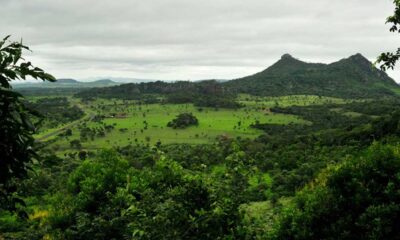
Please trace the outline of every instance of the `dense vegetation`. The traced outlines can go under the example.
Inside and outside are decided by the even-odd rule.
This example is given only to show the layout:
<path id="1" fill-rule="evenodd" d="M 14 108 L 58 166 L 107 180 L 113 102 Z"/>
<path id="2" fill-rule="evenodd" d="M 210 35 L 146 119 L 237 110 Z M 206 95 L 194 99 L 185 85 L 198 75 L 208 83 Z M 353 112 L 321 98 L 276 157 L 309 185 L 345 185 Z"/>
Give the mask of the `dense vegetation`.
<path id="1" fill-rule="evenodd" d="M 30 165 L 37 156 L 33 149 L 34 145 L 34 139 L 32 135 L 36 129 L 29 117 L 33 112 L 24 105 L 21 95 L 12 89 L 10 82 L 17 80 L 24 80 L 28 77 L 44 80 L 55 81 L 54 77 L 39 68 L 34 66 L 21 57 L 23 50 L 30 50 L 20 42 L 12 42 L 8 40 L 9 35 L 0 41 L 0 154 L 1 158 L 0 163 L 0 210 L 7 209 L 14 212 L 18 210 L 18 206 L 24 205 L 24 201 L 18 197 L 16 193 L 21 179 L 27 176 Z M 25 211 L 19 211 L 20 215 L 26 216 Z"/>
<path id="2" fill-rule="evenodd" d="M 296 194 L 291 205 L 285 209 L 272 236 L 278 239 L 393 239 L 398 239 L 400 208 L 400 197 L 399 193 L 400 187 L 399 175 L 400 171 L 400 157 L 398 153 L 398 146 L 374 144 L 358 156 L 350 157 L 334 168 L 329 168 L 320 174 L 314 182 Z"/>
<path id="3" fill-rule="evenodd" d="M 139 100 L 145 103 L 171 103 L 175 104 L 184 103 L 192 103 L 200 107 L 235 108 L 239 107 L 239 104 L 235 102 L 235 96 L 230 93 L 229 91 L 216 81 L 210 80 L 211 81 L 193 82 L 187 82 L 183 81 L 179 82 L 169 83 L 159 81 L 155 82 L 134 84 L 136 83 L 125 84 L 118 86 L 103 88 L 96 88 L 81 92 L 75 95 L 78 97 L 89 99 L 98 97 L 107 98 L 114 98 L 134 100 Z"/>
<path id="4" fill-rule="evenodd" d="M 216 239 L 220 238 L 251 239 L 322 239 L 340 235 L 342 240 L 362 235 L 364 239 L 387 239 L 397 233 L 397 176 L 399 172 L 397 149 L 400 143 L 399 115 L 397 100 L 376 101 L 300 106 L 272 107 L 272 111 L 298 115 L 314 124 L 290 124 L 285 126 L 265 123 L 253 125 L 266 132 L 254 140 L 222 136 L 212 144 L 191 145 L 187 144 L 167 144 L 143 145 L 138 143 L 98 151 L 74 146 L 81 141 L 75 141 L 68 152 L 55 156 L 50 143 L 41 150 L 43 158 L 40 166 L 23 185 L 19 193 L 27 200 L 30 220 L 26 221 L 18 218 L 9 212 L 3 211 L 0 218 L 0 230 L 6 238 L 29 239 L 40 239 L 44 237 L 56 239 L 123 239 Z M 99 130 L 82 126 L 59 138 L 71 138 L 77 131 L 88 140 L 94 130 L 96 139 Z M 100 116 L 92 121 L 105 121 Z M 386 219 L 383 223 L 370 219 Z"/>
<path id="5" fill-rule="evenodd" d="M 74 105 L 71 106 L 71 104 L 66 97 L 56 97 L 54 98 L 40 98 L 35 101 L 26 102 L 25 105 L 32 110 L 37 111 L 41 116 L 45 117 L 45 125 L 50 128 L 55 127 L 59 125 L 74 121 L 83 117 L 84 113 L 78 106 Z"/>
<path id="6" fill-rule="evenodd" d="M 238 92 L 264 96 L 277 96 L 306 94 L 345 98 L 370 98 L 396 95 L 392 90 L 398 90 L 399 86 L 384 72 L 375 68 L 361 53 L 328 65 L 322 64 L 306 63 L 294 58 L 289 55 L 285 55 L 276 63 L 262 72 L 246 77 L 224 83 L 225 86 Z"/>
<path id="7" fill-rule="evenodd" d="M 261 96 L 313 95 L 357 99 L 364 98 L 393 97 L 400 88 L 386 73 L 378 69 L 367 59 L 360 54 L 329 64 L 319 64 L 303 62 L 286 54 L 276 63 L 262 72 L 246 77 L 221 83 L 214 81 L 190 82 L 179 82 L 169 83 L 163 82 L 128 84 L 106 88 L 97 88 L 81 92 L 75 95 L 82 98 L 90 98 L 97 97 L 131 99 L 141 100 L 148 103 L 162 102 L 171 103 L 193 103 L 197 106 L 235 108 L 240 106 L 232 98 L 238 93 L 244 93 Z"/>

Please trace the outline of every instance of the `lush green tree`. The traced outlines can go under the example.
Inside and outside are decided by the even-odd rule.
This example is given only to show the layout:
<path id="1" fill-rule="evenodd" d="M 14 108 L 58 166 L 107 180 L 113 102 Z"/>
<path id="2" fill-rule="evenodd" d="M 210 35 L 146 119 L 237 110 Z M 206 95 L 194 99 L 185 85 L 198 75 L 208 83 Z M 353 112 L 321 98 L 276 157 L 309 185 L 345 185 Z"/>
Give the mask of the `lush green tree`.
<path id="1" fill-rule="evenodd" d="M 398 146 L 388 146 L 375 144 L 360 156 L 347 159 L 338 166 L 321 173 L 315 181 L 297 194 L 293 201 L 293 205 L 285 209 L 271 239 L 399 239 L 400 217 L 400 156 L 398 152 Z"/>
<path id="2" fill-rule="evenodd" d="M 178 128 L 186 128 L 190 126 L 197 125 L 198 125 L 198 119 L 191 113 L 183 113 L 176 116 L 176 118 L 169 122 L 168 122 L 167 126 L 175 129 Z"/>
<path id="3" fill-rule="evenodd" d="M 150 167 L 145 167 L 139 170 L 129 166 L 129 162 L 114 151 L 103 151 L 95 158 L 84 161 L 68 178 L 68 190 L 53 196 L 53 207 L 49 219 L 50 227 L 49 234 L 60 239 L 212 239 L 224 239 L 224 237 L 233 236 L 238 215 L 239 195 L 240 186 L 243 179 L 240 175 L 240 168 L 229 170 L 228 174 L 219 176 L 215 179 L 208 179 L 199 174 L 194 173 L 183 168 L 180 164 L 165 157 L 162 152 L 157 152 L 158 160 Z M 237 157 L 232 157 L 232 163 L 237 162 Z"/>
<path id="4" fill-rule="evenodd" d="M 55 78 L 38 67 L 34 67 L 31 63 L 22 58 L 23 50 L 29 50 L 29 48 L 20 42 L 12 42 L 8 40 L 9 35 L 0 42 L 0 157 L 0 207 L 12 209 L 15 209 L 15 202 L 22 202 L 12 194 L 16 192 L 18 179 L 24 178 L 27 174 L 29 167 L 36 155 L 33 147 L 34 143 L 34 139 L 32 135 L 35 131 L 35 127 L 30 120 L 31 111 L 23 104 L 21 95 L 13 90 L 10 82 L 16 80 L 24 80 L 27 78 L 31 78 L 51 81 L 55 81 Z"/>
<path id="5" fill-rule="evenodd" d="M 81 149 L 82 147 L 81 141 L 77 139 L 70 141 L 70 146 L 77 149 Z"/>
<path id="6" fill-rule="evenodd" d="M 397 61 L 399 60 L 400 56 L 400 48 L 398 48 L 396 52 L 390 52 L 382 53 L 378 58 L 377 63 L 383 64 L 381 66 L 381 70 L 393 69 Z M 388 17 L 386 23 L 390 24 L 392 25 L 390 29 L 391 32 L 396 32 L 400 33 L 400 0 L 393 0 L 395 7 L 395 9 L 393 15 Z"/>

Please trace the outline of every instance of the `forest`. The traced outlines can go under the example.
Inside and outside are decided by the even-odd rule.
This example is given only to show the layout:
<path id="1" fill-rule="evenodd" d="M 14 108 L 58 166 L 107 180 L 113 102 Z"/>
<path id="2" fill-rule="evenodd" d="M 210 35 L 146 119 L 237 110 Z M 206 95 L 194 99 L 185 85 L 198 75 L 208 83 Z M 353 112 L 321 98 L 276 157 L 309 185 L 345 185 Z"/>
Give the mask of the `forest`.
<path id="1" fill-rule="evenodd" d="M 269 113 L 256 120 L 233 124 L 237 129 L 231 134 L 222 134 L 201 143 L 187 141 L 183 142 L 163 139 L 159 134 L 164 130 L 143 122 L 143 132 L 123 123 L 130 115 L 153 114 L 146 105 L 135 100 L 122 102 L 123 108 L 111 101 L 107 108 L 106 99 L 99 103 L 86 100 L 80 103 L 85 111 L 95 111 L 95 116 L 64 129 L 58 134 L 42 140 L 35 145 L 41 159 L 18 185 L 18 196 L 24 201 L 24 205 L 16 204 L 18 211 L 3 210 L 0 219 L 0 229 L 6 239 L 211 239 L 325 239 L 343 234 L 339 239 L 353 239 L 363 234 L 363 239 L 384 239 L 396 239 L 398 220 L 400 157 L 397 150 L 400 143 L 400 111 L 397 98 L 383 100 L 341 101 L 317 97 L 293 96 L 274 100 Z M 188 114 L 184 107 L 174 110 L 183 114 L 170 114 L 164 128 L 182 134 L 202 127 L 202 113 L 208 111 L 217 122 L 219 110 L 204 108 Z M 72 95 L 61 98 L 53 98 L 52 107 L 47 107 L 50 98 L 30 99 L 32 106 L 46 118 L 55 119 L 64 112 L 57 104 L 71 105 L 76 100 Z M 277 114 L 295 116 L 302 121 L 269 123 L 266 119 Z M 148 135 L 152 140 L 119 140 L 135 131 L 138 139 L 156 127 L 155 132 Z M 255 137 L 235 136 L 240 127 L 243 131 L 257 130 Z M 256 109 L 264 109 L 269 101 L 257 99 Z M 138 112 L 130 111 L 125 105 L 136 105 L 143 110 Z M 248 111 L 244 106 L 231 114 Z M 52 129 L 53 125 L 43 124 L 42 129 Z M 27 214 L 26 218 L 19 216 L 18 210 Z M 155 111 L 163 107 L 158 103 L 152 103 L 158 106 Z M 241 103 L 249 104 L 251 97 Z M 123 116 L 121 108 L 127 110 Z"/>

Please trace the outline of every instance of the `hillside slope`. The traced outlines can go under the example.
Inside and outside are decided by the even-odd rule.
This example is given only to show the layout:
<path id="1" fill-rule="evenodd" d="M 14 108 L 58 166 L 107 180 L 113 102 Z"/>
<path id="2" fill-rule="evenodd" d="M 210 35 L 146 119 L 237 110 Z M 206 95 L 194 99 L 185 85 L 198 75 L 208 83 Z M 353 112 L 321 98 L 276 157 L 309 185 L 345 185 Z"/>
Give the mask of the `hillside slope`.
<path id="1" fill-rule="evenodd" d="M 302 94 L 308 94 L 347 98 L 369 98 L 395 95 L 395 90 L 400 88 L 398 84 L 384 72 L 374 67 L 372 63 L 360 54 L 357 54 L 345 59 L 329 64 L 307 63 L 294 58 L 288 54 L 284 54 L 280 60 L 270 67 L 263 71 L 253 75 L 223 83 L 227 87 L 234 90 L 239 93 L 246 93 L 264 96 L 276 96 Z"/>

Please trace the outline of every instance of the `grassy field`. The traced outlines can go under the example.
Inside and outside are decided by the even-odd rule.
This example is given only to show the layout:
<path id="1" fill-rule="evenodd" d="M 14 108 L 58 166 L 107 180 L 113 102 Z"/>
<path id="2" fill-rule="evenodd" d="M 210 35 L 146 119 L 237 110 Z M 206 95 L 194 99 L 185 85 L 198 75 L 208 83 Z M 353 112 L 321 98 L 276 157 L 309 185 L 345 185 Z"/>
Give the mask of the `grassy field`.
<path id="1" fill-rule="evenodd" d="M 190 104 L 166 105 L 155 104 L 145 105 L 139 105 L 132 102 L 100 100 L 90 104 L 90 110 L 107 117 L 102 121 L 107 125 L 111 125 L 115 128 L 104 137 L 99 137 L 82 143 L 84 148 L 90 149 L 99 148 L 110 146 L 120 146 L 137 143 L 145 143 L 154 144 L 159 141 L 164 144 L 175 143 L 189 143 L 193 144 L 208 143 L 212 141 L 217 137 L 221 135 L 232 137 L 254 138 L 260 135 L 260 131 L 250 127 L 251 124 L 258 122 L 263 123 L 286 124 L 292 123 L 303 124 L 307 124 L 307 122 L 294 115 L 275 114 L 271 113 L 267 110 L 251 106 L 236 110 L 207 108 L 199 109 Z M 184 129 L 174 129 L 167 127 L 167 123 L 173 119 L 180 113 L 191 112 L 199 119 L 199 126 L 194 126 Z M 64 148 L 69 146 L 69 142 L 73 139 L 79 139 L 78 128 L 73 128 L 73 136 L 59 140 L 57 144 Z M 94 122 L 89 122 L 85 125 L 90 128 L 100 128 L 102 124 Z"/>
<path id="2" fill-rule="evenodd" d="M 275 114 L 269 111 L 270 107 L 278 106 L 283 107 L 295 105 L 303 106 L 330 103 L 343 104 L 355 101 L 335 98 L 302 95 L 278 97 L 258 97 L 246 95 L 240 95 L 238 100 L 244 107 L 236 110 L 232 109 L 199 108 L 189 104 L 140 104 L 134 101 L 97 99 L 88 103 L 80 103 L 71 97 L 70 101 L 85 111 L 86 117 L 68 126 L 72 131 L 72 135 L 67 137 L 56 137 L 60 131 L 50 137 L 56 139 L 52 146 L 58 153 L 71 150 L 70 141 L 75 140 L 80 140 L 80 127 L 84 126 L 93 129 L 101 129 L 105 126 L 113 126 L 113 130 L 107 131 L 105 136 L 92 138 L 81 142 L 83 149 L 94 149 L 140 143 L 155 145 L 158 141 L 163 144 L 180 143 L 199 144 L 210 143 L 220 136 L 250 138 L 255 138 L 263 132 L 250 127 L 253 123 L 287 124 L 312 124 L 297 116 L 282 114 Z M 183 129 L 174 129 L 167 127 L 167 123 L 172 120 L 179 114 L 185 112 L 194 114 L 199 119 L 199 125 Z M 37 137 L 39 139 L 57 129 L 43 130 Z M 92 121 L 90 116 L 95 115 L 103 116 L 105 118 L 100 122 Z"/>

